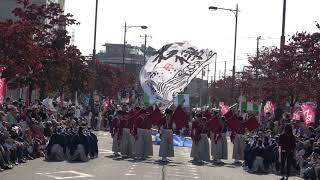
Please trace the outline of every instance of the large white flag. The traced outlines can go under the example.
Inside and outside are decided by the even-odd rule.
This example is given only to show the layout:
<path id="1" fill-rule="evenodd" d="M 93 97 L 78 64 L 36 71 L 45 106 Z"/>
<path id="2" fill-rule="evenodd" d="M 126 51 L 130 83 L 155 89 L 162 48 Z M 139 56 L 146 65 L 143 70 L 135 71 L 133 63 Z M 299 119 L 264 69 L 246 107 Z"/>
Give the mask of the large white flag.
<path id="1" fill-rule="evenodd" d="M 195 77 L 199 74 L 204 67 L 212 62 L 213 57 L 216 53 L 208 49 L 198 49 L 187 42 L 182 42 L 180 43 L 173 43 L 165 45 L 152 56 L 148 60 L 144 67 L 140 70 L 140 82 L 145 93 L 151 97 L 155 102 L 158 102 L 164 105 L 172 104 L 174 99 L 176 95 L 184 90 L 194 77 Z"/>

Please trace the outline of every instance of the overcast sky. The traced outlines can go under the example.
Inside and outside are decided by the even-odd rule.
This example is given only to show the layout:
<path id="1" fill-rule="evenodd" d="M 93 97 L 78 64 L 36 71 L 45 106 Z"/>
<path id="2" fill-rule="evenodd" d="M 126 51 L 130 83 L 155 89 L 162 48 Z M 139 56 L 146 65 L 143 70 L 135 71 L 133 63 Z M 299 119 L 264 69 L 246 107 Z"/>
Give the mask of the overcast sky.
<path id="1" fill-rule="evenodd" d="M 129 29 L 127 33 L 127 43 L 140 46 L 144 41 L 140 36 L 146 34 L 151 35 L 152 39 L 148 39 L 148 45 L 152 46 L 158 49 L 167 43 L 183 41 L 188 41 L 192 44 L 200 48 L 208 48 L 218 52 L 217 74 L 224 71 L 224 61 L 227 61 L 227 74 L 231 75 L 233 55 L 235 16 L 231 12 L 219 10 L 217 11 L 209 11 L 207 7 L 212 6 L 235 9 L 237 2 L 240 10 L 238 24 L 238 30 L 237 57 L 236 70 L 240 71 L 247 62 L 247 54 L 253 54 L 256 50 L 256 36 L 263 36 L 259 47 L 266 46 L 279 45 L 280 41 L 282 17 L 282 0 L 99 0 L 97 39 L 97 47 L 98 51 L 103 49 L 102 44 L 107 43 L 123 43 L 124 23 L 127 22 L 127 25 L 144 25 L 149 26 L 147 30 L 136 28 Z M 71 13 L 81 24 L 77 26 L 69 28 L 70 33 L 74 28 L 75 34 L 75 43 L 85 56 L 92 53 L 93 41 L 94 20 L 95 0 L 66 0 L 65 11 Z M 320 21 L 319 6 L 320 8 L 320 0 L 288 0 L 287 5 L 286 34 L 287 38 L 291 35 L 298 31 L 304 31 L 313 32 L 317 31 L 314 21 Z M 209 68 L 214 70 L 214 63 Z"/>

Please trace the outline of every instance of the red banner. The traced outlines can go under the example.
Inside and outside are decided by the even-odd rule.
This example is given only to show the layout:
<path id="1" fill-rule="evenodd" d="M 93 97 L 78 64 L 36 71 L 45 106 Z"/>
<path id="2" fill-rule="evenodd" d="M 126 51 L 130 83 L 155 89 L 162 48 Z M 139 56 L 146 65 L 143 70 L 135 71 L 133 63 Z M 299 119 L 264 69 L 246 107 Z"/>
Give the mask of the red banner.
<path id="1" fill-rule="evenodd" d="M 3 104 L 4 100 L 5 92 L 5 80 L 6 79 L 2 78 L 0 80 L 0 104 Z"/>
<path id="2" fill-rule="evenodd" d="M 300 115 L 301 111 L 299 107 L 293 107 L 291 111 L 291 114 L 292 120 L 300 121 Z"/>
<path id="3" fill-rule="evenodd" d="M 310 102 L 306 103 L 303 103 L 301 107 L 302 111 L 305 124 L 308 125 L 311 123 L 313 123 L 315 120 L 315 104 Z"/>
<path id="4" fill-rule="evenodd" d="M 3 104 L 5 95 L 5 78 L 1 78 L 0 81 L 0 104 Z M 2 76 L 2 73 L 5 69 L 5 67 L 0 67 L 0 76 Z"/>
<path id="5" fill-rule="evenodd" d="M 275 109 L 275 104 L 273 102 L 269 101 L 267 101 L 264 107 L 264 113 L 268 113 L 269 112 L 273 114 Z"/>
<path id="6" fill-rule="evenodd" d="M 226 114 L 229 110 L 229 106 L 227 105 L 223 102 L 219 102 L 220 111 L 222 114 L 222 115 Z"/>

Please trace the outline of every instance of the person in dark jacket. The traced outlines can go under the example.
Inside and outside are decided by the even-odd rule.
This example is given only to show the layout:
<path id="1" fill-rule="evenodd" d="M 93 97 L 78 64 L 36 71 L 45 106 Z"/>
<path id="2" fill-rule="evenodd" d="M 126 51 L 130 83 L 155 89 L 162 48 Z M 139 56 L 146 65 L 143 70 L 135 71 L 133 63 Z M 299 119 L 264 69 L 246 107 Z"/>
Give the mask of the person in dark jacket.
<path id="1" fill-rule="evenodd" d="M 264 166 L 263 161 L 264 163 L 265 148 L 263 147 L 263 143 L 261 139 L 260 138 L 257 142 L 257 146 L 253 148 L 253 153 L 255 157 L 252 168 L 252 172 L 258 173 L 260 172 L 264 173 Z"/>
<path id="2" fill-rule="evenodd" d="M 99 154 L 98 147 L 98 140 L 96 135 L 89 129 L 89 136 L 88 134 L 90 145 L 90 158 L 93 159 L 98 157 L 98 152 Z"/>
<path id="3" fill-rule="evenodd" d="M 279 153 L 281 162 L 281 172 L 282 176 L 281 180 L 288 179 L 288 178 L 290 174 L 290 170 L 294 156 L 294 153 L 296 145 L 296 139 L 292 131 L 292 127 L 290 124 L 286 124 L 284 130 L 284 132 L 280 135 L 279 140 L 279 147 L 281 151 L 281 153 Z M 287 165 L 286 171 L 285 172 L 285 167 L 286 163 Z"/>
<path id="4" fill-rule="evenodd" d="M 78 134 L 72 137 L 71 141 L 70 154 L 70 161 L 80 161 L 85 162 L 89 160 L 89 156 L 90 144 L 87 137 L 84 135 L 83 131 L 83 127 L 80 126 L 78 130 Z"/>
<path id="5" fill-rule="evenodd" d="M 263 145 L 265 149 L 265 152 L 263 156 L 264 160 L 263 163 L 265 167 L 266 170 L 268 171 L 270 167 L 273 162 L 273 146 L 271 146 L 269 142 L 269 138 L 267 137 L 265 137 L 264 140 Z"/>
<path id="6" fill-rule="evenodd" d="M 46 148 L 46 152 L 45 156 L 46 160 L 59 161 L 63 161 L 65 156 L 66 151 L 66 147 L 67 143 L 66 138 L 62 133 L 62 128 L 60 127 L 58 127 L 55 131 L 53 135 L 52 135 Z"/>

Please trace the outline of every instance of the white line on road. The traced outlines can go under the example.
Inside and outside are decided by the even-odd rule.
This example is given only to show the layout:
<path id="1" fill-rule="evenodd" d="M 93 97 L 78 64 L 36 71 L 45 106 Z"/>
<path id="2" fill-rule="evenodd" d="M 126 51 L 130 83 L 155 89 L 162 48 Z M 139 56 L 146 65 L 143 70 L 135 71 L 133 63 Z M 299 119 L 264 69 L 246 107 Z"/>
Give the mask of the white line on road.
<path id="1" fill-rule="evenodd" d="M 46 173 L 34 173 L 38 175 L 43 175 L 49 177 L 60 180 L 66 179 L 70 179 L 87 178 L 95 177 L 92 175 L 83 173 L 75 171 L 71 171 L 73 170 L 69 171 L 62 171 Z M 72 176 L 70 176 L 70 174 L 75 174 Z M 69 176 L 66 176 L 66 174 L 69 174 Z"/>
<path id="2" fill-rule="evenodd" d="M 182 175 L 172 174 L 168 174 L 168 176 L 182 177 L 187 178 L 193 178 L 197 179 L 200 177 L 194 176 L 188 176 Z"/>
<path id="3" fill-rule="evenodd" d="M 135 176 L 136 174 L 127 173 L 124 175 L 129 176 Z"/>
<path id="4" fill-rule="evenodd" d="M 169 173 L 180 175 L 180 174 L 191 175 L 197 176 L 199 174 L 192 172 L 190 173 L 182 171 L 177 171 L 179 172 L 175 171 L 172 171 L 168 170 L 168 174 Z"/>

